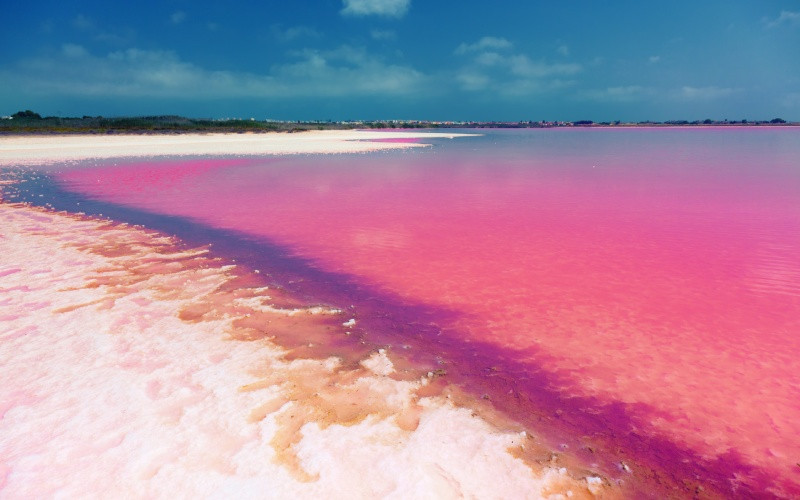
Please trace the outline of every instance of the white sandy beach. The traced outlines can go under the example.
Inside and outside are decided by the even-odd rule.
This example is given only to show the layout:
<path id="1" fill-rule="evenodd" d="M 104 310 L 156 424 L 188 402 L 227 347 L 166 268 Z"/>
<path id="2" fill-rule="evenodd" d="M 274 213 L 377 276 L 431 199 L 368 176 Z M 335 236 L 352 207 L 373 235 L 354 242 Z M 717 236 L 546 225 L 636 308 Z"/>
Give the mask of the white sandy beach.
<path id="1" fill-rule="evenodd" d="M 422 147 L 424 143 L 406 142 L 369 142 L 373 140 L 399 139 L 452 138 L 467 135 L 447 133 L 394 131 L 309 131 L 297 133 L 275 133 L 146 135 L 142 134 L 116 135 L 34 135 L 0 137 L 0 166 L 40 164 L 98 158 L 198 155 L 234 155 L 238 156 L 331 153 L 356 153 L 387 149 Z"/>
<path id="2" fill-rule="evenodd" d="M 255 323 L 282 324 L 289 318 L 313 330 L 317 324 L 336 325 L 335 334 L 345 335 L 353 320 L 335 309 L 283 307 L 270 289 L 230 286 L 249 271 L 222 264 L 205 250 L 180 248 L 173 239 L 145 229 L 0 200 L 0 459 L 0 498 L 82 497 L 389 498 L 582 498 L 605 489 L 603 481 L 551 465 L 527 464 L 512 454 L 534 438 L 524 434 L 498 430 L 466 408 L 458 408 L 444 395 L 421 396 L 416 392 L 428 383 L 426 377 L 410 381 L 396 376 L 390 353 L 374 352 L 354 368 L 345 369 L 338 358 L 286 360 L 286 350 L 267 338 L 248 339 L 247 329 Z M 414 146 L 418 144 L 353 142 L 357 139 L 445 136 L 441 134 L 394 132 L 315 132 L 298 134 L 235 135 L 10 137 L 0 139 L 0 164 L 15 165 L 83 159 L 157 155 L 333 153 Z"/>

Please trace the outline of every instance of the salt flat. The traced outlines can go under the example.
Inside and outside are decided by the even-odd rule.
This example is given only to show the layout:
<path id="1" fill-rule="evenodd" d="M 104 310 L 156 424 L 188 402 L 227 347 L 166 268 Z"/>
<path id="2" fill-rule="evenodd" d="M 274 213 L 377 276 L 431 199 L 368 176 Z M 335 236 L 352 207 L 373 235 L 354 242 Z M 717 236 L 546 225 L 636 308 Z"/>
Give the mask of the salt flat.
<path id="1" fill-rule="evenodd" d="M 395 131 L 308 131 L 299 133 L 227 134 L 223 133 L 205 134 L 162 134 L 146 135 L 142 134 L 112 135 L 32 135 L 0 137 L 0 166 L 50 163 L 74 160 L 133 157 L 196 155 L 234 155 L 238 156 L 324 153 L 354 153 L 388 149 L 420 147 L 425 145 L 412 140 L 426 138 L 452 138 L 471 134 Z M 410 141 L 406 142 L 377 142 L 381 140 Z"/>

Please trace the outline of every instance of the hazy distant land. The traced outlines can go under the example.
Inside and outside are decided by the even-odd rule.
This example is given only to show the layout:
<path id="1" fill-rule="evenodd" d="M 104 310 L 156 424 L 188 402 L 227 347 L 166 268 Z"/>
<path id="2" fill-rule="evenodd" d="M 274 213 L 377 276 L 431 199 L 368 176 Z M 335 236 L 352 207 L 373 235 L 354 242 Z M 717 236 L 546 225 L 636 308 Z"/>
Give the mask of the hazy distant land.
<path id="1" fill-rule="evenodd" d="M 232 118 L 220 119 L 202 119 L 168 115 L 155 116 L 107 117 L 98 116 L 68 117 L 43 116 L 30 110 L 25 110 L 0 118 L 0 134 L 55 133 L 175 133 L 198 132 L 234 133 L 251 132 L 296 132 L 310 130 L 335 130 L 399 128 L 541 128 L 574 127 L 707 126 L 799 126 L 800 122 L 790 122 L 778 117 L 768 120 L 717 120 L 711 119 L 697 120 L 641 121 L 637 122 L 609 121 L 596 122 L 591 120 L 564 121 L 452 121 L 402 120 L 286 121 Z"/>

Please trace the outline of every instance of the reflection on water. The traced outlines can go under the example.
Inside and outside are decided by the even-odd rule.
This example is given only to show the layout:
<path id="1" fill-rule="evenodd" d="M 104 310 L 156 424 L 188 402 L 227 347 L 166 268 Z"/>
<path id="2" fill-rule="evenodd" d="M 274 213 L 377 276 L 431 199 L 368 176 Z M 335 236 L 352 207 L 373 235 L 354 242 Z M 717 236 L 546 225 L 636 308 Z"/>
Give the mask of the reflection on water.
<path id="1" fill-rule="evenodd" d="M 64 171 L 58 176 L 63 187 L 88 197 L 187 220 L 286 248 L 324 272 L 337 273 L 402 300 L 450 312 L 436 327 L 483 365 L 461 370 L 506 379 L 492 390 L 513 393 L 517 385 L 531 391 L 533 382 L 552 381 L 548 391 L 577 398 L 574 408 L 592 414 L 591 404 L 604 405 L 606 422 L 589 430 L 589 419 L 574 418 L 574 425 L 588 433 L 615 428 L 609 408 L 624 407 L 626 427 L 667 441 L 715 462 L 722 475 L 736 475 L 740 486 L 767 487 L 746 468 L 754 466 L 779 479 L 782 488 L 798 488 L 800 451 L 800 342 L 800 135 L 795 129 L 680 129 L 487 131 L 483 137 L 436 141 L 431 149 L 366 155 L 306 156 L 252 160 L 210 160 L 139 162 Z M 634 447 L 621 435 L 608 438 Z M 534 374 L 542 367 L 555 378 Z"/>

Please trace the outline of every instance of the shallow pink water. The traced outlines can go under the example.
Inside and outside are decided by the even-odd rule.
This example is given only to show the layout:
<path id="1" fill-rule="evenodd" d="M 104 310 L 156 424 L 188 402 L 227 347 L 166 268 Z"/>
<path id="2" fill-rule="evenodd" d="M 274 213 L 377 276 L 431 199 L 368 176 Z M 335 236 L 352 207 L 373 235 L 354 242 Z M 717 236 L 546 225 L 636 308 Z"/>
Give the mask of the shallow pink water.
<path id="1" fill-rule="evenodd" d="M 516 353 L 516 362 L 543 365 L 558 375 L 563 393 L 623 404 L 641 433 L 661 437 L 707 458 L 727 456 L 766 472 L 790 491 L 800 483 L 800 133 L 792 129 L 636 130 L 491 131 L 485 136 L 437 144 L 432 150 L 329 157 L 311 156 L 286 159 L 164 161 L 65 171 L 59 178 L 65 187 L 95 199 L 186 218 L 217 228 L 230 229 L 282 245 L 327 271 L 344 273 L 410 301 L 461 313 L 443 328 L 465 339 L 488 342 Z"/>

